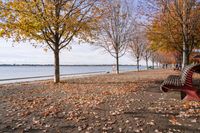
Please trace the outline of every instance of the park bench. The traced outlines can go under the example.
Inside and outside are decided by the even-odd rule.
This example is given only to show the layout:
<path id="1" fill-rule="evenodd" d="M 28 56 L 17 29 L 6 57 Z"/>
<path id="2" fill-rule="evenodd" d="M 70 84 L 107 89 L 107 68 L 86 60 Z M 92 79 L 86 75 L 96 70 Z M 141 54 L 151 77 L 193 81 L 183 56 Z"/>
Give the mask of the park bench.
<path id="1" fill-rule="evenodd" d="M 167 77 L 167 78 L 162 84 L 160 88 L 163 92 L 174 91 L 179 91 L 186 94 L 184 98 L 186 100 L 193 100 L 200 101 L 200 93 L 197 88 L 196 89 L 193 85 L 192 79 L 193 73 L 200 73 L 200 64 L 193 64 L 185 67 L 181 73 L 181 75 L 179 76 L 175 75 L 171 75 Z"/>

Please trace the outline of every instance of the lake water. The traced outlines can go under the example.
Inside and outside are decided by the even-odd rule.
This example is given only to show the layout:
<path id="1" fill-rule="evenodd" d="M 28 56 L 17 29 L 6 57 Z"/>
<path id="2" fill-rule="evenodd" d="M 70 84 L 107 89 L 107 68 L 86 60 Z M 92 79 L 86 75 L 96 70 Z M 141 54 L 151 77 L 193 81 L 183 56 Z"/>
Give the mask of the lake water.
<path id="1" fill-rule="evenodd" d="M 51 79 L 54 73 L 54 67 L 52 66 L 0 66 L 0 83 L 8 83 L 24 81 L 29 81 L 43 79 Z M 89 73 L 102 73 L 111 72 L 112 70 L 112 66 L 62 66 L 60 67 L 61 75 L 66 76 L 74 75 L 79 75 Z M 132 71 L 136 70 L 136 66 L 120 66 L 120 71 Z M 144 65 L 139 68 L 141 69 L 145 69 Z M 29 77 L 29 79 L 19 79 L 22 78 L 26 78 Z M 16 78 L 18 79 L 15 79 Z"/>

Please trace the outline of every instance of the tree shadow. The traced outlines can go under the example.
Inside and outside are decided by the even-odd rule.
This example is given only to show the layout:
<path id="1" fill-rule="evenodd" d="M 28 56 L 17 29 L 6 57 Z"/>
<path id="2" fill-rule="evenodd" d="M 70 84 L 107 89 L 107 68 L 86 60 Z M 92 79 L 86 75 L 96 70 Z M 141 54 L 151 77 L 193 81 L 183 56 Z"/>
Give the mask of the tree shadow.
<path id="1" fill-rule="evenodd" d="M 61 81 L 62 84 L 100 84 L 109 85 L 114 84 L 115 85 L 124 84 L 122 85 L 127 84 L 134 84 L 138 82 L 125 81 L 127 82 L 116 82 L 118 81 L 114 82 L 102 82 L 88 81 L 90 82 L 86 81 L 85 82 L 83 81 Z"/>
<path id="2" fill-rule="evenodd" d="M 198 128 L 188 126 L 180 125 L 175 125 L 169 124 L 171 125 L 167 125 L 167 128 L 172 128 L 178 130 L 180 130 L 186 132 L 199 133 L 200 131 Z"/>
<path id="3" fill-rule="evenodd" d="M 161 83 L 162 85 L 163 80 L 155 80 L 157 81 L 153 81 L 153 82 L 149 84 L 150 85 L 146 87 L 145 90 L 146 92 L 157 93 L 163 93 L 160 89 Z"/>
<path id="4" fill-rule="evenodd" d="M 124 114 L 131 115 L 141 118 L 139 117 L 142 117 L 154 115 L 161 115 L 159 116 L 167 115 L 171 115 L 176 116 L 174 115 L 179 115 L 179 113 L 177 112 L 156 112 L 145 109 L 139 109 L 141 110 L 131 111 L 124 112 Z"/>

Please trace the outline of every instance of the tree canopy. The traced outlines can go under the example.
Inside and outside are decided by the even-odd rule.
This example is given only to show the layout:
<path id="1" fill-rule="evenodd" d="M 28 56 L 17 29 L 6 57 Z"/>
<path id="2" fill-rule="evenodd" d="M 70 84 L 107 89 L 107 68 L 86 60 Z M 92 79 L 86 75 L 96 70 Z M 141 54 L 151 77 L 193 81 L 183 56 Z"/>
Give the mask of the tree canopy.
<path id="1" fill-rule="evenodd" d="M 6 38 L 11 38 L 15 41 L 19 42 L 20 41 L 33 40 L 38 43 L 44 43 L 54 52 L 55 64 L 55 82 L 59 82 L 59 51 L 65 47 L 71 42 L 74 37 L 87 41 L 91 39 L 91 31 L 95 29 L 95 24 L 98 20 L 101 15 L 100 0 L 18 0 L 6 1 L 0 0 L 0 36 Z"/>
<path id="2" fill-rule="evenodd" d="M 200 17 L 200 5 L 199 1 L 195 0 L 163 0 L 161 1 L 156 1 L 157 6 L 157 10 L 153 17 L 152 22 L 149 26 L 148 29 L 148 37 L 151 42 L 153 50 L 154 49 L 168 51 L 172 52 L 172 51 L 181 53 L 183 56 L 182 61 L 183 59 L 183 66 L 189 63 L 189 59 L 191 52 L 195 49 L 193 48 L 198 48 L 200 44 L 200 35 L 199 37 L 200 23 L 199 21 Z"/>

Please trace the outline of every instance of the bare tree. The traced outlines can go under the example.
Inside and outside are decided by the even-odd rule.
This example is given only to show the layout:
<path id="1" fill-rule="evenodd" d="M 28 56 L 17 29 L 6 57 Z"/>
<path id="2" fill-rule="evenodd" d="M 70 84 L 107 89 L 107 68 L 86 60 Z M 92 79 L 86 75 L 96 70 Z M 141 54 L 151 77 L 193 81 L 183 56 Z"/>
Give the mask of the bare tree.
<path id="1" fill-rule="evenodd" d="M 132 38 L 129 44 L 129 49 L 131 53 L 131 54 L 135 59 L 136 57 L 137 67 L 138 72 L 139 70 L 139 65 L 140 65 L 139 63 L 143 56 L 145 48 L 145 40 L 144 31 L 142 30 L 143 28 L 141 26 L 137 25 L 136 26 L 134 34 L 132 34 Z"/>
<path id="2" fill-rule="evenodd" d="M 97 43 L 95 43 L 95 45 L 105 50 L 112 56 L 116 59 L 116 68 L 117 75 L 119 72 L 119 58 L 123 56 L 126 53 L 128 41 L 129 41 L 129 35 L 131 31 L 130 29 L 133 21 L 132 20 L 131 12 L 129 6 L 129 4 L 124 0 L 110 0 L 107 5 L 107 9 L 106 13 L 99 26 L 99 31 L 97 34 Z"/>
<path id="3" fill-rule="evenodd" d="M 151 55 L 150 60 L 151 58 L 152 66 L 153 70 L 155 67 L 155 62 L 156 56 L 157 56 L 155 52 L 154 51 Z"/>
<path id="4" fill-rule="evenodd" d="M 149 65 L 148 62 L 151 56 L 152 52 L 148 46 L 148 43 L 145 43 L 144 46 L 143 59 L 145 60 L 146 64 L 146 68 L 149 69 Z"/>

